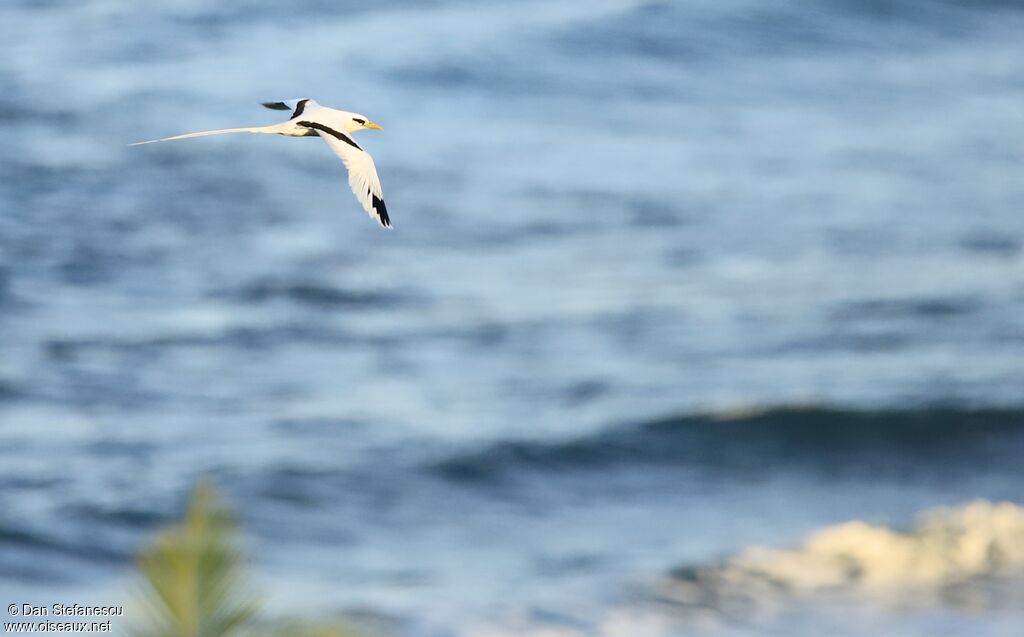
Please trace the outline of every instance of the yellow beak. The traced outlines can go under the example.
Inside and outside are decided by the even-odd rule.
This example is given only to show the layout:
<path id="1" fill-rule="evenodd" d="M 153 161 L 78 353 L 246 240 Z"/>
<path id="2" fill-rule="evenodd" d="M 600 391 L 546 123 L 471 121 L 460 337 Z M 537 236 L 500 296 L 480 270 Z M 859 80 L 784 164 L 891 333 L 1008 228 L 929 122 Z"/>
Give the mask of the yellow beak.
<path id="1" fill-rule="evenodd" d="M 366 121 L 364 125 L 363 123 L 364 128 L 371 129 L 379 130 L 383 130 L 381 126 L 371 121 Z"/>

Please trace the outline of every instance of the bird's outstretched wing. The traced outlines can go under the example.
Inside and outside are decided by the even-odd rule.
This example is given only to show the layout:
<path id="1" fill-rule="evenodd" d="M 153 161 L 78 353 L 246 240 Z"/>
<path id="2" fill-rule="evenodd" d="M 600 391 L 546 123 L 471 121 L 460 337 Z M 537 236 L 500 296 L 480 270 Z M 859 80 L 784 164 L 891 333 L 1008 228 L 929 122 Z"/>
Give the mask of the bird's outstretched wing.
<path id="1" fill-rule="evenodd" d="M 392 227 L 383 196 L 381 184 L 372 157 L 358 146 L 352 138 L 344 132 L 320 123 L 311 121 L 300 121 L 296 124 L 316 130 L 319 135 L 342 160 L 349 173 L 349 184 L 354 194 L 368 214 L 386 228 Z"/>
<path id="2" fill-rule="evenodd" d="M 299 99 L 287 100 L 276 102 L 264 102 L 260 105 L 273 110 L 288 110 L 293 111 L 289 119 L 293 119 L 301 115 L 308 109 L 314 106 L 319 106 L 316 102 L 308 98 L 301 98 Z"/>

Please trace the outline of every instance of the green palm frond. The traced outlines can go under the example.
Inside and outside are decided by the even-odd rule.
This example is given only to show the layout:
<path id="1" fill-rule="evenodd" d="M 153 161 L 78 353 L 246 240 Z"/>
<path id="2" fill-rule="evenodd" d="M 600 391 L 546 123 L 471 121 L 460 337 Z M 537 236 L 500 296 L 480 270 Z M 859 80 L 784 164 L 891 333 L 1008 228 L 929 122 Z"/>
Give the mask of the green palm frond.
<path id="1" fill-rule="evenodd" d="M 251 619 L 258 605 L 256 598 L 248 591 L 244 558 L 237 545 L 237 533 L 230 515 L 211 485 L 201 484 L 193 493 L 185 520 L 179 525 L 163 530 L 139 556 L 137 562 L 145 581 L 141 602 L 146 611 L 146 626 L 135 630 L 137 637 L 220 637 L 229 635 Z"/>

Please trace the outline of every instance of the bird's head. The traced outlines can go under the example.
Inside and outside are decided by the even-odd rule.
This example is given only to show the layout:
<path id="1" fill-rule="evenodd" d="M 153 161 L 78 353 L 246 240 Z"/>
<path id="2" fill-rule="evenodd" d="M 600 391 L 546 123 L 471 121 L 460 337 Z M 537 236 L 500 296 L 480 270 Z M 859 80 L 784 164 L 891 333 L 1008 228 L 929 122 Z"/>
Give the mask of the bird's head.
<path id="1" fill-rule="evenodd" d="M 369 129 L 382 130 L 381 126 L 369 120 L 366 116 L 356 113 L 345 113 L 345 130 L 349 133 L 353 133 L 360 130 Z"/>

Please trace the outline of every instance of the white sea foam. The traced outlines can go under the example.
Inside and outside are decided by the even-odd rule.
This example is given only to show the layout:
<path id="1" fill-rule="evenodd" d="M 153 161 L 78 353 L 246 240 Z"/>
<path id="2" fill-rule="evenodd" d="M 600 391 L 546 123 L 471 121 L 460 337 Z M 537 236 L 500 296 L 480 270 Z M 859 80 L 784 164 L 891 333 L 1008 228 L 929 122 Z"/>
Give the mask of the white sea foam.
<path id="1" fill-rule="evenodd" d="M 689 604 L 745 602 L 776 602 L 783 598 L 820 593 L 856 594 L 903 602 L 924 597 L 957 605 L 991 602 L 988 595 L 980 594 L 974 585 L 995 578 L 1013 578 L 1024 575 L 1024 507 L 1007 502 L 1000 503 L 978 500 L 959 507 L 936 509 L 922 514 L 914 527 L 906 532 L 857 520 L 826 527 L 811 534 L 800 546 L 790 549 L 756 547 L 747 549 L 717 566 L 694 569 L 665 587 L 671 600 Z M 971 595 L 950 594 L 970 588 Z"/>
<path id="2" fill-rule="evenodd" d="M 905 618 L 920 610 L 933 616 L 982 617 L 969 611 L 982 608 L 999 613 L 1008 627 L 1019 625 L 1019 597 L 1024 581 L 1024 506 L 979 500 L 961 506 L 925 511 L 911 529 L 903 531 L 858 520 L 825 527 L 811 534 L 794 549 L 751 547 L 717 564 L 682 570 L 657 588 L 659 602 L 621 605 L 603 609 L 590 627 L 523 621 L 497 626 L 477 627 L 462 634 L 474 637 L 666 637 L 684 634 L 737 635 L 768 634 L 817 635 L 824 619 L 835 614 L 845 618 L 837 635 L 869 634 L 880 626 L 890 626 L 896 610 Z M 848 621 L 851 607 L 858 608 L 858 622 Z"/>

